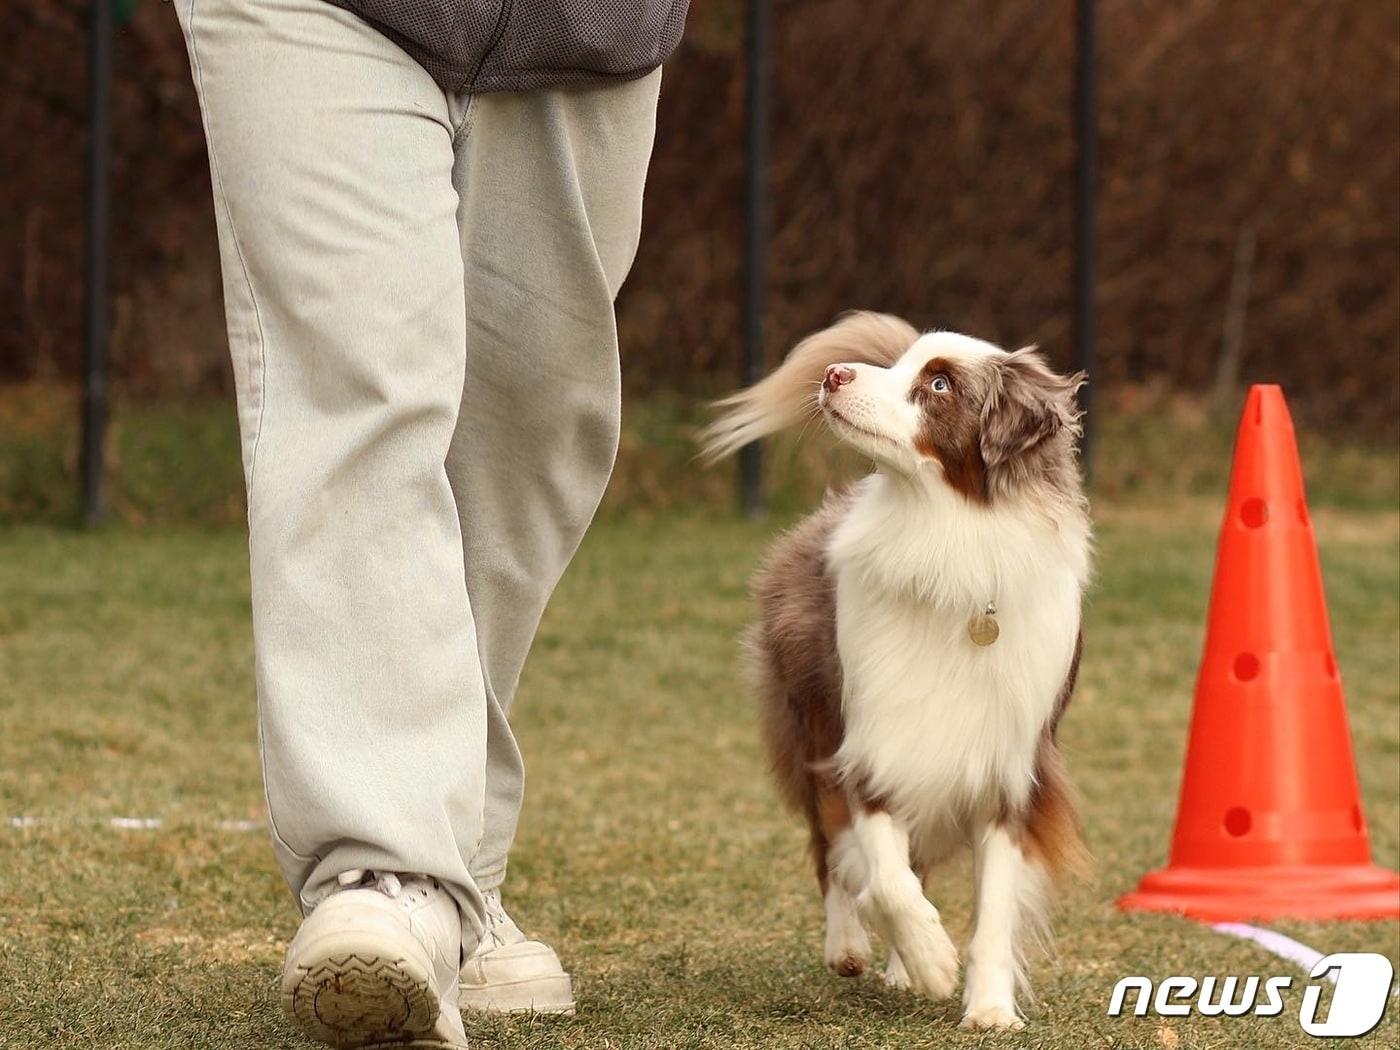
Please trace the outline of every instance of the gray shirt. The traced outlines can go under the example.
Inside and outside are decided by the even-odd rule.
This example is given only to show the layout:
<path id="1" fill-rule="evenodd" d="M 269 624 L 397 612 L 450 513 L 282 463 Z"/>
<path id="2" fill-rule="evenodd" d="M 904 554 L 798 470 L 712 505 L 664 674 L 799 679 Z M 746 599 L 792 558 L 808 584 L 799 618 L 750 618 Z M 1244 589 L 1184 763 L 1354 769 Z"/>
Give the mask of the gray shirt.
<path id="1" fill-rule="evenodd" d="M 481 92 L 517 90 L 572 84 L 597 84 L 640 77 L 660 65 L 681 40 L 689 0 L 329 0 L 372 23 L 419 61 L 445 91 Z"/>

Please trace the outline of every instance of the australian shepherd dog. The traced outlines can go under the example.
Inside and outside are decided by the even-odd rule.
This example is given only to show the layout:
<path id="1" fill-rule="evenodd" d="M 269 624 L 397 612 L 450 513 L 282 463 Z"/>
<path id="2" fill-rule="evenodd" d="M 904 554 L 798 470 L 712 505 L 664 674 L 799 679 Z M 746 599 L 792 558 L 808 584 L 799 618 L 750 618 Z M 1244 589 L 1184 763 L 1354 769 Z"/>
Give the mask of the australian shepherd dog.
<path id="1" fill-rule="evenodd" d="M 1090 529 L 1077 461 L 1079 375 L 1057 375 L 1033 347 L 1012 352 L 951 331 L 921 334 L 894 316 L 857 312 L 801 342 L 771 376 L 719 403 L 721 414 L 702 436 L 712 459 L 819 414 L 835 437 L 873 461 L 873 472 L 843 491 L 828 493 L 821 507 L 777 541 L 754 583 L 759 616 L 745 640 L 767 751 L 781 794 L 806 819 L 826 916 L 825 961 L 838 975 L 857 976 L 871 964 L 870 928 L 889 946 L 885 982 L 934 999 L 950 997 L 959 985 L 958 953 L 926 891 L 935 865 L 966 844 L 973 850 L 976 906 L 963 995 L 963 1027 L 1006 1030 L 1024 1027 L 1016 997 L 1028 995 L 1024 948 L 1044 931 L 1047 892 L 1053 877 L 1082 865 L 1086 856 L 1055 734 L 1074 686 L 1081 649 L 1081 599 L 1090 567 Z"/>

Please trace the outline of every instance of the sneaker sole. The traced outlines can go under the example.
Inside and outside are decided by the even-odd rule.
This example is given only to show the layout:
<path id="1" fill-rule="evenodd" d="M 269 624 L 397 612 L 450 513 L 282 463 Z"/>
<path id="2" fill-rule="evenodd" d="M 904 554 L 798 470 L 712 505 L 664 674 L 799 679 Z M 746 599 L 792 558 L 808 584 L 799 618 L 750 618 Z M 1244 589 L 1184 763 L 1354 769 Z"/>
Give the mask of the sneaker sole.
<path id="1" fill-rule="evenodd" d="M 421 962 L 404 956 L 362 952 L 311 951 L 303 953 L 313 961 L 293 967 L 283 978 L 281 991 L 284 1010 L 306 1035 L 339 1050 L 370 1050 L 378 1046 L 409 1047 L 449 1047 L 462 1045 L 435 1033 L 441 1003 Z"/>
<path id="2" fill-rule="evenodd" d="M 462 1009 L 485 1013 L 531 1013 L 545 1015 L 573 1016 L 576 1011 L 571 982 L 567 973 L 555 976 L 529 979 L 514 982 L 483 985 L 462 984 L 459 992 Z"/>

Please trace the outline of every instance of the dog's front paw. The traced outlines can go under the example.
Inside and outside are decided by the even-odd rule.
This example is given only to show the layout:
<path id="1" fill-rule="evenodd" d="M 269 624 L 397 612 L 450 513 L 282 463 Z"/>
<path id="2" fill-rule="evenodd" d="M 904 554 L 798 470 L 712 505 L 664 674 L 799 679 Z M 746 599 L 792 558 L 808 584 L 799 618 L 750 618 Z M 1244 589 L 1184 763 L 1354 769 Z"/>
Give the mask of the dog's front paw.
<path id="1" fill-rule="evenodd" d="M 984 1006 L 970 1006 L 965 1013 L 959 1027 L 966 1030 L 1020 1031 L 1026 1027 L 1025 1021 L 1018 1015 L 1014 1007 L 993 1004 Z"/>
<path id="2" fill-rule="evenodd" d="M 902 940 L 899 945 L 898 956 L 907 977 L 907 987 L 917 994 L 936 1000 L 948 999 L 956 990 L 959 973 L 959 963 L 957 949 L 938 920 L 921 924 L 915 936 Z"/>

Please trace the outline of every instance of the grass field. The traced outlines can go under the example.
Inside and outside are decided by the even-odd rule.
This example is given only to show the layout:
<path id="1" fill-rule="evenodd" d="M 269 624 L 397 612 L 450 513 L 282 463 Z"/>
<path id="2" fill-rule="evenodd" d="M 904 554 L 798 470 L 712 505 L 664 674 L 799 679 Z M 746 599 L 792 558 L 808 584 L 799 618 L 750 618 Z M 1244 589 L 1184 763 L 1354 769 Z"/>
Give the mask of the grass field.
<path id="1" fill-rule="evenodd" d="M 1217 518 L 1211 502 L 1185 498 L 1098 507 L 1101 573 L 1088 610 L 1089 651 L 1063 734 L 1099 865 L 1094 881 L 1068 888 L 1057 920 L 1058 954 L 1035 965 L 1040 1001 L 1020 1036 L 959 1034 L 956 1008 L 887 992 L 875 978 L 843 982 L 820 964 L 820 913 L 797 824 L 779 810 L 761 769 L 749 702 L 736 681 L 734 636 L 748 613 L 745 579 L 778 522 L 744 523 L 710 513 L 612 517 L 596 526 L 556 597 L 523 682 L 517 720 L 532 779 L 507 899 L 527 926 L 552 940 L 575 973 L 582 1006 L 575 1020 L 471 1021 L 474 1044 L 485 1047 L 672 1048 L 1019 1046 L 1023 1047 L 1297 1047 L 1301 976 L 1282 1018 L 1109 1019 L 1104 1008 L 1121 975 L 1289 973 L 1288 963 L 1181 919 L 1117 915 L 1111 900 L 1163 859 L 1171 826 Z M 267 1049 L 305 1045 L 282 1023 L 272 989 L 294 916 L 262 833 L 221 829 L 218 821 L 260 819 L 243 535 L 235 530 L 103 531 L 18 527 L 0 531 L 0 815 L 45 818 L 34 828 L 0 827 L 0 1047 Z M 1400 519 L 1393 510 L 1318 508 L 1315 514 L 1376 859 L 1393 867 L 1400 861 Z M 1277 925 L 1319 949 L 1400 952 L 1400 924 Z M 957 940 L 966 938 L 970 903 L 967 866 L 952 867 L 937 899 Z M 110 816 L 160 816 L 161 830 L 117 830 L 92 822 Z M 1362 1046 L 1395 1046 L 1400 1036 L 1396 1007 Z"/>

